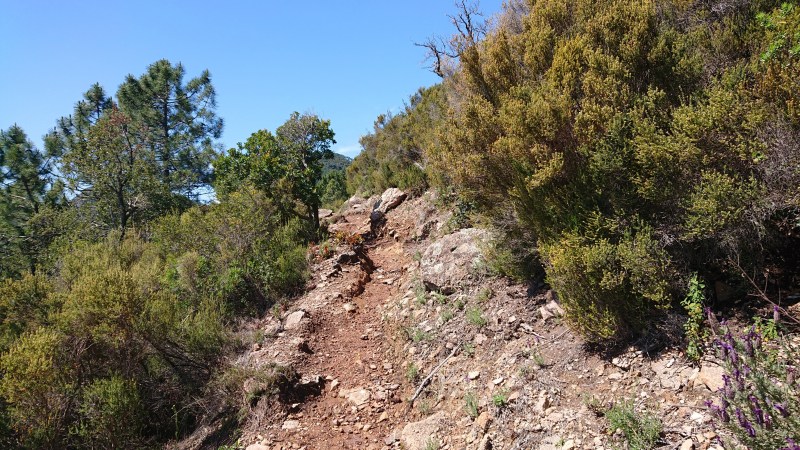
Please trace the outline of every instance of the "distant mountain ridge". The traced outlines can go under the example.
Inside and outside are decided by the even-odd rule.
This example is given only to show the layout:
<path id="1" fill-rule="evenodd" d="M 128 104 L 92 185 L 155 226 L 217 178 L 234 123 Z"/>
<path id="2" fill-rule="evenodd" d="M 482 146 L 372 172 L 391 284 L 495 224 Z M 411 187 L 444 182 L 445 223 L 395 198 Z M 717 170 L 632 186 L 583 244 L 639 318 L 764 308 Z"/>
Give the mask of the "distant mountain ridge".
<path id="1" fill-rule="evenodd" d="M 333 158 L 324 159 L 322 160 L 323 166 L 323 174 L 333 171 L 338 170 L 343 170 L 347 168 L 352 162 L 352 158 L 346 156 L 335 152 Z"/>

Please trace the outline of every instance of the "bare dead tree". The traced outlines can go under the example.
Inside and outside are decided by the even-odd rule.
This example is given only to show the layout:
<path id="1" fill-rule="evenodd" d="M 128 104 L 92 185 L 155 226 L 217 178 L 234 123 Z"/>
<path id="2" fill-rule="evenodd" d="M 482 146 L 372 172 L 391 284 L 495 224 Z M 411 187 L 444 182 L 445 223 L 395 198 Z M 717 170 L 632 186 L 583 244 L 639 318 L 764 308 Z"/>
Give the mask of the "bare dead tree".
<path id="1" fill-rule="evenodd" d="M 465 50 L 477 44 L 487 33 L 489 26 L 479 8 L 478 2 L 469 0 L 457 0 L 455 4 L 457 11 L 454 15 L 447 15 L 457 32 L 449 40 L 438 36 L 430 37 L 421 43 L 413 44 L 426 49 L 426 62 L 430 63 L 429 67 L 431 71 L 442 78 L 446 77 L 446 65 L 448 61 L 458 59 Z"/>
<path id="2" fill-rule="evenodd" d="M 429 37 L 424 43 L 416 43 L 413 45 L 427 49 L 426 50 L 426 62 L 429 62 L 429 69 L 435 74 L 442 78 L 446 76 L 445 65 L 447 60 L 458 58 L 458 55 L 450 51 L 450 45 L 440 37 Z"/>
<path id="3" fill-rule="evenodd" d="M 473 46 L 483 38 L 487 34 L 488 27 L 483 15 L 480 11 L 478 2 L 463 0 L 458 0 L 456 3 L 458 13 L 452 16 L 448 16 L 458 32 L 457 38 L 460 44 L 466 47 Z M 458 54 L 464 50 L 460 47 Z"/>

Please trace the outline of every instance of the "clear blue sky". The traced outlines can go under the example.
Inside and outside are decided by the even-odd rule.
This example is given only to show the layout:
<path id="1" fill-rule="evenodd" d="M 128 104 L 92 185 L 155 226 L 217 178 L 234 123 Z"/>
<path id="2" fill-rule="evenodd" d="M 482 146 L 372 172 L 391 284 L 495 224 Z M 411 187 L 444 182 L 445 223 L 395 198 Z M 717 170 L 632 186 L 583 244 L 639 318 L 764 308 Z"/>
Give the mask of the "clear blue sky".
<path id="1" fill-rule="evenodd" d="M 456 11 L 452 0 L 411 0 L 203 1 L 107 1 L 0 0 L 0 128 L 5 129 L 15 123 L 23 128 L 37 147 L 42 148 L 42 137 L 61 116 L 71 114 L 73 106 L 93 83 L 98 82 L 112 94 L 128 74 L 141 75 L 150 63 L 163 58 L 184 64 L 189 79 L 208 68 L 217 91 L 218 113 L 226 122 L 221 141 L 227 149 L 259 129 L 275 129 L 294 111 L 314 113 L 331 120 L 338 144 L 333 149 L 353 157 L 359 151 L 358 138 L 370 130 L 377 114 L 396 109 L 418 88 L 436 83 L 438 79 L 423 66 L 424 50 L 413 45 L 431 35 L 450 35 L 453 31 L 447 15 Z M 481 9 L 489 16 L 500 10 L 501 0 L 481 0 Z"/>

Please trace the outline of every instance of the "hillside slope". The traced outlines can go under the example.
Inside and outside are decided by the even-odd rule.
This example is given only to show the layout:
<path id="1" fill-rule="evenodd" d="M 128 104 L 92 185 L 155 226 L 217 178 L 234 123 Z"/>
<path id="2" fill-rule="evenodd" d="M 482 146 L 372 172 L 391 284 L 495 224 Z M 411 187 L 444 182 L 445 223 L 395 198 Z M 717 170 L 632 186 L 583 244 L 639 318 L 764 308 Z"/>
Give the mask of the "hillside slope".
<path id="1" fill-rule="evenodd" d="M 339 239 L 337 248 L 319 252 L 306 293 L 279 315 L 269 315 L 247 326 L 244 335 L 257 337 L 236 364 L 257 373 L 273 373 L 276 367 L 288 368 L 290 384 L 273 390 L 258 388 L 257 376 L 244 381 L 243 391 L 250 404 L 242 414 L 240 445 L 250 450 L 361 448 L 445 449 L 527 449 L 614 448 L 623 442 L 623 429 L 609 431 L 609 422 L 602 414 L 612 406 L 632 405 L 637 418 L 656 417 L 663 425 L 655 447 L 690 449 L 720 448 L 705 402 L 720 384 L 722 371 L 711 360 L 693 364 L 669 344 L 679 323 L 663 323 L 663 333 L 612 356 L 594 352 L 562 322 L 557 296 L 544 285 L 522 285 L 489 275 L 481 250 L 492 236 L 481 229 L 453 229 L 449 213 L 434 208 L 431 194 L 404 202 L 384 215 L 372 213 L 402 198 L 395 189 L 380 198 L 350 200 L 339 214 L 329 217 L 331 234 Z M 215 448 L 211 430 L 219 424 L 206 427 L 178 446 L 186 448 Z"/>

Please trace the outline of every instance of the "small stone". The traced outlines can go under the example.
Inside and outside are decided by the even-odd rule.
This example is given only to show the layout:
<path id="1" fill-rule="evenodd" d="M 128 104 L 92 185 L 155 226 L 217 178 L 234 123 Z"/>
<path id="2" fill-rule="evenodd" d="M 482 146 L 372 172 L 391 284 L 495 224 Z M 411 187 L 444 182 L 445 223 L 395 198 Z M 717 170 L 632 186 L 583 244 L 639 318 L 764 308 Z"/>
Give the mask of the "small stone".
<path id="1" fill-rule="evenodd" d="M 487 431 L 490 424 L 492 420 L 487 411 L 483 411 L 477 418 L 475 422 L 477 429 L 484 433 Z"/>
<path id="2" fill-rule="evenodd" d="M 630 363 L 628 360 L 617 357 L 612 359 L 612 364 L 624 370 L 626 370 L 630 367 Z"/>
<path id="3" fill-rule="evenodd" d="M 725 372 L 723 368 L 717 365 L 705 364 L 701 368 L 695 380 L 695 387 L 702 385 L 706 387 L 711 391 L 714 392 L 723 387 L 724 383 L 722 377 Z"/>
<path id="4" fill-rule="evenodd" d="M 338 387 L 340 383 L 338 379 L 334 379 L 331 383 L 330 388 L 331 386 L 331 390 L 333 390 L 337 387 Z"/>
<path id="5" fill-rule="evenodd" d="M 570 439 L 565 442 L 564 443 L 561 448 L 563 450 L 571 450 L 575 448 L 575 441 Z"/>
<path id="6" fill-rule="evenodd" d="M 344 395 L 348 401 L 352 403 L 357 406 L 359 406 L 367 403 L 371 396 L 370 391 L 362 388 L 358 388 L 346 393 Z"/>
<path id="7" fill-rule="evenodd" d="M 474 341 L 476 345 L 480 345 L 488 339 L 487 336 L 481 333 L 475 334 Z"/>
<path id="8" fill-rule="evenodd" d="M 696 412 L 692 412 L 690 418 L 690 420 L 698 422 L 702 422 L 704 418 L 704 416 L 702 413 Z"/>
<path id="9" fill-rule="evenodd" d="M 377 421 L 377 423 L 381 423 L 387 420 L 388 420 L 388 414 L 385 410 L 379 417 Z"/>
<path id="10" fill-rule="evenodd" d="M 494 385 L 500 385 L 505 380 L 503 376 L 497 378 L 492 381 Z"/>
<path id="11" fill-rule="evenodd" d="M 608 379 L 614 381 L 616 381 L 622 379 L 622 374 L 618 372 L 614 372 L 614 373 L 609 374 Z"/>
<path id="12" fill-rule="evenodd" d="M 553 318 L 560 317 L 564 315 L 564 311 L 562 307 L 558 303 L 553 300 L 546 304 L 546 305 L 539 308 L 539 312 L 543 320 L 547 321 L 548 319 Z"/>
<path id="13" fill-rule="evenodd" d="M 468 378 L 469 380 L 473 380 L 477 379 L 480 375 L 480 371 L 470 371 L 468 374 Z"/>
<path id="14" fill-rule="evenodd" d="M 351 303 L 345 303 L 343 306 L 343 308 L 346 312 L 351 313 L 355 312 L 357 308 L 355 304 Z"/>
<path id="15" fill-rule="evenodd" d="M 270 450 L 270 447 L 257 443 L 253 443 L 255 444 L 248 445 L 245 450 Z"/>
<path id="16" fill-rule="evenodd" d="M 540 414 L 542 414 L 551 406 L 550 400 L 546 393 L 542 391 L 539 396 L 539 398 L 534 408 L 535 411 Z"/>
<path id="17" fill-rule="evenodd" d="M 300 325 L 302 321 L 306 316 L 306 312 L 302 310 L 298 310 L 293 312 L 287 316 L 284 325 L 284 329 L 289 330 L 297 329 Z"/>
<path id="18" fill-rule="evenodd" d="M 299 421 L 295 420 L 286 420 L 282 425 L 282 430 L 296 430 L 300 425 Z"/>
<path id="19" fill-rule="evenodd" d="M 695 447 L 693 442 L 692 439 L 687 439 L 681 444 L 680 449 L 681 450 L 694 450 Z"/>

